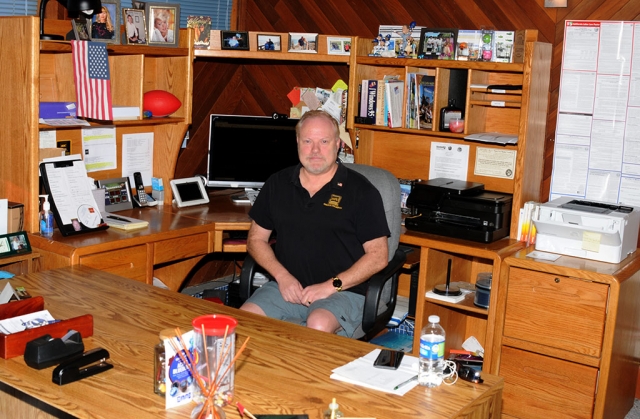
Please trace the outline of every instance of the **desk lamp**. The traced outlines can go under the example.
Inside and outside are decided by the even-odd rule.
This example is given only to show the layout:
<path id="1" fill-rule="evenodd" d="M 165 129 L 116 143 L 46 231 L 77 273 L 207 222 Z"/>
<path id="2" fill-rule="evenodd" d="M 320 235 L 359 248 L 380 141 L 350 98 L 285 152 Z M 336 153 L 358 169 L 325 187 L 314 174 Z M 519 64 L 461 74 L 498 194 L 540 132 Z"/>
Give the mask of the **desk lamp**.
<path id="1" fill-rule="evenodd" d="M 83 12 L 87 15 L 92 15 L 97 10 L 101 10 L 101 0 L 67 0 L 67 10 L 71 13 Z M 40 40 L 64 40 L 63 36 L 48 34 L 44 34 L 44 17 L 46 5 L 49 0 L 41 0 L 39 13 L 40 21 Z"/>

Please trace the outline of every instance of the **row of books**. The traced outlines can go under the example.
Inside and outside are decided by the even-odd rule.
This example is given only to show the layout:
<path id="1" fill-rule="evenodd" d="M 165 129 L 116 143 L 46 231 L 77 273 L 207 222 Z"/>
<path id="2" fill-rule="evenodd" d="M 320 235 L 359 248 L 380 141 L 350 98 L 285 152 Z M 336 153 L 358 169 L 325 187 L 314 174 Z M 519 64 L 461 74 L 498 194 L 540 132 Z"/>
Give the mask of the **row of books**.
<path id="1" fill-rule="evenodd" d="M 397 128 L 402 126 L 403 101 L 404 97 L 404 81 L 399 79 L 399 76 L 385 76 L 383 80 L 367 79 L 362 81 L 359 87 L 359 119 L 357 122 L 376 125 L 386 126 Z"/>
<path id="2" fill-rule="evenodd" d="M 359 87 L 359 117 L 355 122 L 367 124 L 386 126 L 392 128 L 431 129 L 433 125 L 433 108 L 435 84 L 435 76 L 418 73 L 408 73 L 406 83 L 397 76 L 386 76 L 381 80 L 368 79 L 363 81 Z"/>

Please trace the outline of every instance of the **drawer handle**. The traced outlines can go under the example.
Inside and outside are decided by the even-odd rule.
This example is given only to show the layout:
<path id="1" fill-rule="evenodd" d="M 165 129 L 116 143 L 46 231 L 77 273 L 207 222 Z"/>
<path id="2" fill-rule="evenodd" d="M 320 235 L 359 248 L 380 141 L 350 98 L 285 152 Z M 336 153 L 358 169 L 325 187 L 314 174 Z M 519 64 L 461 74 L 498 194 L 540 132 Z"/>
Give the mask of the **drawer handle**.
<path id="1" fill-rule="evenodd" d="M 554 278 L 555 283 L 559 283 L 560 281 L 560 279 L 556 277 L 555 280 Z"/>

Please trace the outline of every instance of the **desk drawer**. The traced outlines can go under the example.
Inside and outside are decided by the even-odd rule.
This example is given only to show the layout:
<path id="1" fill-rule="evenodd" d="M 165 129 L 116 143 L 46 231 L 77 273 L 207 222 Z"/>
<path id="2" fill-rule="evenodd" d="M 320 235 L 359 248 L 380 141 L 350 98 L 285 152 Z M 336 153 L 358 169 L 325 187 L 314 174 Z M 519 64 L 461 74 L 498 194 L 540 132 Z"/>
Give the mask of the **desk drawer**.
<path id="1" fill-rule="evenodd" d="M 605 284 L 590 282 L 564 276 L 549 274 L 517 268 L 510 268 L 505 316 L 504 335 L 510 337 L 589 356 L 600 357 L 603 338 L 609 287 Z"/>
<path id="2" fill-rule="evenodd" d="M 80 256 L 80 265 L 91 267 L 97 269 L 142 282 L 146 282 L 147 253 L 145 245 L 140 245 L 127 248 L 84 256 Z"/>
<path id="3" fill-rule="evenodd" d="M 582 419 L 591 419 L 593 414 L 598 370 L 595 368 L 508 347 L 502 347 L 500 370 L 499 375 L 504 379 L 503 402 L 503 414 L 522 419 L 557 419 L 561 418 Z"/>
<path id="4" fill-rule="evenodd" d="M 201 233 L 199 234 L 161 241 L 154 244 L 154 265 L 203 255 L 208 253 L 208 233 Z"/>

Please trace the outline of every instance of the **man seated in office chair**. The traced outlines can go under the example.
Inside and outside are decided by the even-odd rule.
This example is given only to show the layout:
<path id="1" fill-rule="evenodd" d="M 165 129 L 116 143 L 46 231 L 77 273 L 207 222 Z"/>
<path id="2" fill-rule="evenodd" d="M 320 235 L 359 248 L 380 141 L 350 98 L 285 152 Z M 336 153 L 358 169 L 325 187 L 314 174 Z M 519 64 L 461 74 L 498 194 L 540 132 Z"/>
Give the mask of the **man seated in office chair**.
<path id="1" fill-rule="evenodd" d="M 351 337 L 361 322 L 368 278 L 387 266 L 388 258 L 387 238 L 390 234 L 380 193 L 365 177 L 337 162 L 337 155 L 341 144 L 338 123 L 325 111 L 310 111 L 303 115 L 296 127 L 297 143 L 300 164 L 274 174 L 265 184 L 249 213 L 252 222 L 247 241 L 247 251 L 275 280 L 263 285 L 242 305 L 241 309 L 270 317 L 297 322 L 310 328 Z M 274 230 L 277 234 L 275 252 L 269 244 L 269 237 Z"/>

